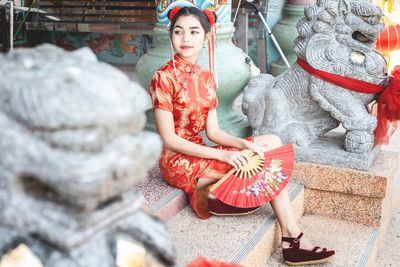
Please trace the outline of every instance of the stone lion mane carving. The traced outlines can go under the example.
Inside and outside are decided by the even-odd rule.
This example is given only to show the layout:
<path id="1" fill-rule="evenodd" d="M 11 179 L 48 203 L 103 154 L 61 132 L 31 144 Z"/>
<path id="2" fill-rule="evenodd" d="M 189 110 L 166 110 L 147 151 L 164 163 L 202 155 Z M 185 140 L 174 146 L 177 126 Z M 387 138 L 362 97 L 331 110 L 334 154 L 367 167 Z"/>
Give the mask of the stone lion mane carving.
<path id="1" fill-rule="evenodd" d="M 373 145 L 374 139 L 373 133 L 377 123 L 376 118 L 368 112 L 366 106 L 375 98 L 375 94 L 361 93 L 348 90 L 312 76 L 296 63 L 291 68 L 276 78 L 265 74 L 253 78 L 245 89 L 242 107 L 256 135 L 263 134 L 277 134 L 286 142 L 293 143 L 300 147 L 307 147 L 315 140 L 336 127 L 341 123 L 346 130 L 344 145 L 345 150 L 355 153 L 362 153 L 370 151 Z M 382 12 L 379 8 L 367 1 L 359 0 L 318 0 L 316 5 L 305 7 L 305 16 L 297 25 L 299 35 L 294 44 L 294 50 L 299 58 L 304 59 L 309 65 L 315 69 L 377 85 L 386 85 L 388 78 L 385 59 L 374 50 L 376 39 L 383 28 L 381 21 Z"/>
<path id="2" fill-rule="evenodd" d="M 50 45 L 43 45 L 33 49 L 17 49 L 7 55 L 0 55 L 0 249 L 1 255 L 20 242 L 26 243 L 47 267 L 86 267 L 90 266 L 105 267 L 115 266 L 115 252 L 116 236 L 121 235 L 150 247 L 156 256 L 167 265 L 174 261 L 174 255 L 169 236 L 162 223 L 142 210 L 143 202 L 142 197 L 132 190 L 134 184 L 144 179 L 149 168 L 157 161 L 161 148 L 161 142 L 156 134 L 142 132 L 145 121 L 145 112 L 150 106 L 150 100 L 145 90 L 129 80 L 125 74 L 106 64 L 98 62 L 94 54 L 88 49 L 81 49 L 74 52 L 67 52 Z"/>

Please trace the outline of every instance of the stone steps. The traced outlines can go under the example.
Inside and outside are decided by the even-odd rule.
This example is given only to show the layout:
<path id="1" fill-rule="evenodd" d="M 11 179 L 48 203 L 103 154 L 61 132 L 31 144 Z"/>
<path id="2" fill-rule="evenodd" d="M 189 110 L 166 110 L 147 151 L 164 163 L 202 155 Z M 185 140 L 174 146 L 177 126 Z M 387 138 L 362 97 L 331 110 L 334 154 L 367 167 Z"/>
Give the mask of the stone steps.
<path id="1" fill-rule="evenodd" d="M 359 267 L 370 266 L 369 263 L 374 260 L 376 254 L 377 230 L 372 227 L 346 221 L 315 215 L 304 215 L 299 221 L 301 227 L 305 235 L 311 240 L 313 244 L 323 247 L 331 248 L 335 249 L 336 254 L 331 261 L 321 266 L 347 266 L 345 267 L 355 266 Z M 266 266 L 271 267 L 288 266 L 282 263 L 282 258 L 281 249 L 277 248 L 269 259 Z"/>
<path id="2" fill-rule="evenodd" d="M 355 266 L 359 267 L 374 266 L 399 266 L 399 262 L 393 259 L 393 255 L 398 255 L 396 259 L 400 260 L 400 255 L 398 252 L 398 245 L 400 245 L 400 221 L 396 224 L 392 219 L 394 212 L 399 221 L 400 219 L 400 168 L 398 168 L 398 159 L 392 161 L 388 160 L 383 162 L 377 162 L 381 165 L 388 166 L 387 173 L 381 172 L 382 177 L 390 173 L 384 187 L 384 196 L 381 200 L 377 210 L 372 211 L 362 215 L 364 224 L 348 221 L 350 219 L 341 217 L 342 213 L 338 213 L 340 219 L 325 217 L 328 215 L 335 217 L 330 213 L 324 216 L 307 214 L 308 209 L 307 205 L 309 189 L 306 186 L 305 193 L 305 214 L 299 221 L 301 227 L 307 236 L 317 245 L 335 249 L 336 254 L 332 261 L 322 266 Z M 282 263 L 281 249 L 276 249 L 268 261 L 267 266 L 273 267 L 278 266 L 287 266 Z M 376 195 L 379 187 L 372 189 L 371 185 L 364 182 L 358 185 L 352 185 L 356 188 L 363 185 L 370 189 L 365 191 Z M 369 214 L 370 218 L 379 218 L 378 225 L 369 225 L 371 221 L 366 214 Z M 387 235 L 389 225 L 392 220 L 392 231 L 390 236 Z M 377 259 L 378 253 L 383 247 L 382 256 Z M 325 192 L 325 199 L 329 199 L 329 192 Z M 391 158 L 382 156 L 379 160 Z M 353 202 L 350 207 L 358 207 Z M 331 188 L 335 188 L 336 184 L 331 184 Z M 324 207 L 320 207 L 322 214 L 324 211 Z M 356 196 L 353 201 L 360 201 Z M 370 181 L 375 182 L 380 179 L 373 179 Z M 342 182 L 342 186 L 337 188 L 346 188 Z M 362 205 L 360 205 L 361 211 L 363 210 Z M 372 173 L 377 170 L 372 169 Z M 357 176 L 353 181 L 357 181 Z M 315 183 L 311 183 L 315 188 Z"/>
<path id="3" fill-rule="evenodd" d="M 390 204 L 390 212 L 386 222 L 386 226 L 379 241 L 380 243 L 379 247 L 378 254 L 376 261 L 372 266 L 378 267 L 385 266 L 400 266 L 400 255 L 399 251 L 400 243 L 400 170 L 399 170 L 393 182 L 392 193 L 392 198 Z M 392 150 L 395 151 L 400 152 L 400 137 L 395 141 L 397 141 L 397 146 L 391 146 Z"/>
<path id="4" fill-rule="evenodd" d="M 262 209 L 249 216 L 223 217 L 214 216 L 208 220 L 199 220 L 187 204 L 187 199 L 183 192 L 170 186 L 163 181 L 157 167 L 149 171 L 149 178 L 145 184 L 136 186 L 141 191 L 154 213 L 166 222 L 174 241 L 178 260 L 177 266 L 184 266 L 199 255 L 204 256 L 209 259 L 216 259 L 239 263 L 246 267 L 283 266 L 282 262 L 277 224 L 275 216 L 269 205 L 265 205 Z M 355 193 L 356 200 L 367 192 L 378 199 L 371 199 L 378 202 L 379 213 L 374 210 L 362 214 L 363 219 L 367 218 L 364 224 L 350 222 L 352 213 L 347 221 L 340 212 L 338 218 L 325 217 L 330 214 L 315 215 L 307 214 L 300 219 L 300 223 L 305 233 L 315 244 L 335 249 L 337 253 L 332 262 L 325 266 L 374 266 L 378 249 L 385 239 L 388 226 L 394 209 L 397 205 L 400 197 L 400 171 L 397 167 L 394 155 L 387 157 L 393 161 L 384 160 L 379 164 L 384 164 L 386 172 L 381 170 L 375 181 L 373 175 L 368 177 L 368 182 L 375 185 L 368 190 L 362 189 L 361 183 L 365 182 L 362 177 L 350 176 L 348 183 L 343 182 L 344 175 L 329 176 L 331 188 L 344 191 L 339 194 Z M 299 184 L 290 183 L 288 188 L 297 218 L 303 214 L 303 207 L 310 189 Z M 303 181 L 318 191 L 323 191 L 329 197 L 330 192 L 319 188 L 327 182 L 309 178 Z M 380 226 L 369 224 L 375 220 Z M 299 176 L 293 177 L 293 181 L 299 180 Z M 323 170 L 319 169 L 319 173 L 325 174 Z M 308 174 L 313 174 L 313 168 L 308 168 L 312 171 Z M 320 205 L 320 211 L 325 209 Z M 357 207 L 353 202 L 352 208 Z M 366 198 L 370 201 L 371 195 Z M 335 196 L 339 193 L 333 192 Z M 272 257 L 268 259 L 273 251 Z"/>
<path id="5" fill-rule="evenodd" d="M 400 266 L 400 255 L 399 251 L 400 243 L 400 205 L 398 205 L 396 211 L 395 209 L 394 215 L 389 226 L 386 237 L 383 244 L 379 249 L 378 254 L 374 267 L 391 266 L 395 267 L 396 266 Z"/>
<path id="6" fill-rule="evenodd" d="M 266 204 L 262 208 L 250 215 L 244 216 L 229 216 L 223 217 L 213 216 L 207 220 L 199 220 L 189 206 L 166 222 L 167 226 L 174 241 L 177 255 L 177 267 L 184 266 L 198 256 L 201 255 L 207 258 L 239 263 L 245 266 L 258 267 L 264 267 L 267 260 L 273 249 L 275 243 L 277 228 L 277 220 L 270 206 Z M 296 218 L 300 218 L 303 213 L 303 195 L 304 189 L 302 185 L 298 184 L 290 183 L 288 187 L 289 193 Z"/>
<path id="7" fill-rule="evenodd" d="M 316 214 L 333 218 L 364 224 L 374 227 L 378 227 L 385 223 L 386 213 L 392 209 L 393 193 L 393 189 L 399 169 L 399 153 L 392 151 L 387 151 L 383 150 L 368 171 L 363 171 L 313 163 L 300 162 L 296 163 L 293 175 L 294 180 L 305 185 L 305 213 L 310 214 Z"/>
<path id="8" fill-rule="evenodd" d="M 290 186 L 291 197 L 295 212 L 305 234 L 317 245 L 335 249 L 337 253 L 332 261 L 324 266 L 355 266 L 359 267 L 370 266 L 400 266 L 398 257 L 388 262 L 389 255 L 399 255 L 398 250 L 400 243 L 400 209 L 397 209 L 397 217 L 391 219 L 395 209 L 399 206 L 400 194 L 400 170 L 399 165 L 400 139 L 397 135 L 395 145 L 388 146 L 383 150 L 369 171 L 362 171 L 304 162 L 297 163 Z M 250 216 L 222 217 L 214 216 L 208 220 L 199 220 L 187 204 L 187 199 L 183 192 L 166 184 L 155 166 L 149 173 L 149 180 L 144 184 L 137 187 L 144 195 L 151 208 L 167 225 L 175 243 L 177 256 L 177 267 L 184 266 L 201 254 L 208 259 L 215 259 L 239 263 L 246 267 L 285 266 L 282 262 L 277 222 L 269 204 Z M 391 221 L 395 223 L 389 233 L 396 236 L 386 236 Z M 382 255 L 377 259 L 379 248 Z"/>

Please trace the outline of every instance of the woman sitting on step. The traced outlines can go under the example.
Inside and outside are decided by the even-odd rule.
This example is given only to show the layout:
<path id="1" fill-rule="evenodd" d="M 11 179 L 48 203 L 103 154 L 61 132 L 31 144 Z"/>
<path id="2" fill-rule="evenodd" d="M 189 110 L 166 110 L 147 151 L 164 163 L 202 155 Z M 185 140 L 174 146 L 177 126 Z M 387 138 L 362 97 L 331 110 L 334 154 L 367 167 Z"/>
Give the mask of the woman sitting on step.
<path id="1" fill-rule="evenodd" d="M 189 196 L 191 206 L 198 216 L 203 219 L 209 218 L 211 213 L 219 215 L 246 214 L 256 210 L 252 208 L 239 208 L 225 204 L 208 192 L 207 187 L 221 178 L 233 168 L 238 169 L 247 164 L 249 158 L 240 151 L 247 149 L 254 152 L 263 158 L 266 151 L 280 147 L 282 143 L 278 136 L 270 135 L 259 136 L 242 139 L 230 135 L 219 128 L 216 110 L 218 103 L 213 73 L 200 67 L 197 63 L 199 53 L 212 36 L 211 30 L 216 21 L 216 14 L 208 10 L 201 10 L 195 7 L 175 7 L 167 14 L 170 21 L 169 31 L 171 42 L 171 49 L 176 53 L 169 62 L 158 70 L 151 81 L 150 91 L 158 130 L 164 145 L 160 161 L 160 169 L 165 180 L 175 187 L 184 190 Z M 334 251 L 312 246 L 309 241 L 303 238 L 300 247 L 300 239 L 303 235 L 295 219 L 288 194 L 287 189 L 283 188 L 270 203 L 280 224 L 282 233 L 282 244 L 284 261 L 289 264 L 312 264 L 325 262 L 334 255 Z M 221 146 L 213 147 L 207 147 L 198 133 L 204 130 L 209 140 Z"/>

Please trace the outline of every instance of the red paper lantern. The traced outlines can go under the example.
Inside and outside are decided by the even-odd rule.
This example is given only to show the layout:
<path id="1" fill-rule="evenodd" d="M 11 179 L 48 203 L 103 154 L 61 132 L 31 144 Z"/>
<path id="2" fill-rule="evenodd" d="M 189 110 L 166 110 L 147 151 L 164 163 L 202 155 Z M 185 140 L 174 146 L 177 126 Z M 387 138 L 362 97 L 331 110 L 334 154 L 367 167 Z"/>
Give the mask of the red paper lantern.
<path id="1" fill-rule="evenodd" d="M 394 25 L 387 26 L 377 39 L 376 46 L 377 50 L 381 52 L 391 52 L 400 49 L 400 24 L 392 24 Z"/>

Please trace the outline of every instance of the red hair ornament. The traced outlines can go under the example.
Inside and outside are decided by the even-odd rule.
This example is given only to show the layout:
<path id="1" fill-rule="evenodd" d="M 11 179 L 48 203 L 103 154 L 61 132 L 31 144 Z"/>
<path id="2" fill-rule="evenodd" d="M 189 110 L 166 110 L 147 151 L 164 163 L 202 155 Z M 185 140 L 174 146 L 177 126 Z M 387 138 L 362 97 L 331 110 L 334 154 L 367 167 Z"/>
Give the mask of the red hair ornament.
<path id="1" fill-rule="evenodd" d="M 214 78 L 216 86 L 217 88 L 218 86 L 218 82 L 216 73 L 214 68 L 215 62 L 215 58 L 216 36 L 216 26 L 215 26 L 217 18 L 215 13 L 211 10 L 205 9 L 206 10 L 202 10 L 203 14 L 207 17 L 208 22 L 210 23 L 211 29 L 211 35 L 208 41 L 208 62 L 210 71 L 213 73 Z M 174 20 L 173 19 L 177 14 L 183 7 L 182 6 L 178 6 L 173 8 L 168 12 L 167 16 L 170 21 Z M 171 44 L 171 54 L 173 62 L 175 75 L 176 71 L 174 59 L 174 55 L 172 43 Z M 166 27 L 169 29 L 170 26 Z"/>
<path id="2" fill-rule="evenodd" d="M 183 7 L 177 6 L 179 7 L 176 7 L 172 9 L 169 11 L 167 16 L 170 21 L 172 21 L 172 20 L 175 16 Z"/>
<path id="3" fill-rule="evenodd" d="M 215 13 L 207 9 L 201 11 L 206 15 L 206 16 L 211 26 L 215 26 L 214 25 L 216 22 L 216 17 Z"/>

